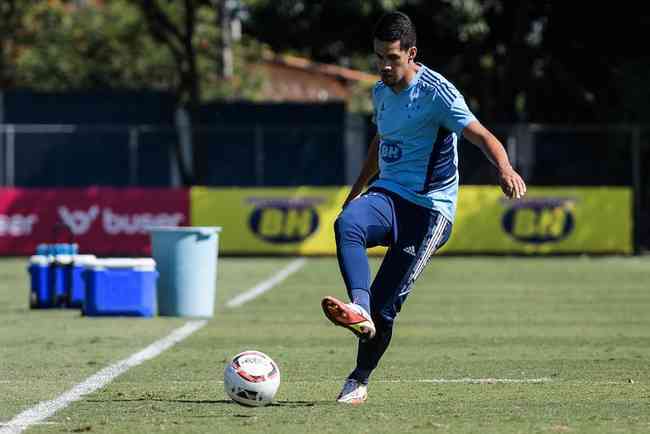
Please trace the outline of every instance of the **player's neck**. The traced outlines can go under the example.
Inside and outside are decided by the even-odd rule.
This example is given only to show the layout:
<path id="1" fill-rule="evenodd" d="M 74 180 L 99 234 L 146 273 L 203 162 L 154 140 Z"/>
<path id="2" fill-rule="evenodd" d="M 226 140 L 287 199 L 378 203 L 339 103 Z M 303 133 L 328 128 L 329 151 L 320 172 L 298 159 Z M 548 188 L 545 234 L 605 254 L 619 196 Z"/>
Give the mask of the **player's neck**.
<path id="1" fill-rule="evenodd" d="M 398 94 L 408 87 L 420 68 L 414 61 L 407 70 L 401 80 L 393 86 L 390 86 L 394 93 Z"/>

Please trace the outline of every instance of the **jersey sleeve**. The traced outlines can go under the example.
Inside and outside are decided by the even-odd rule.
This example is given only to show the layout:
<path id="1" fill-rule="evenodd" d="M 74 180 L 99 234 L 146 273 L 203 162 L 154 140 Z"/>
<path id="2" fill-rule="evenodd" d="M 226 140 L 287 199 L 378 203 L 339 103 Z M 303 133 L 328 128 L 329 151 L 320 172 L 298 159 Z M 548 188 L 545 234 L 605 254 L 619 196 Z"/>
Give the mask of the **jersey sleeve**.
<path id="1" fill-rule="evenodd" d="M 439 89 L 435 96 L 436 107 L 440 115 L 439 120 L 440 124 L 451 131 L 461 135 L 462 131 L 468 124 L 477 119 L 468 107 L 464 98 L 456 88 L 446 83 L 444 86 Z"/>
<path id="2" fill-rule="evenodd" d="M 377 125 L 377 95 L 376 97 L 377 89 L 377 85 L 375 85 L 372 90 L 371 95 L 373 108 L 373 112 L 371 120 L 373 124 Z"/>

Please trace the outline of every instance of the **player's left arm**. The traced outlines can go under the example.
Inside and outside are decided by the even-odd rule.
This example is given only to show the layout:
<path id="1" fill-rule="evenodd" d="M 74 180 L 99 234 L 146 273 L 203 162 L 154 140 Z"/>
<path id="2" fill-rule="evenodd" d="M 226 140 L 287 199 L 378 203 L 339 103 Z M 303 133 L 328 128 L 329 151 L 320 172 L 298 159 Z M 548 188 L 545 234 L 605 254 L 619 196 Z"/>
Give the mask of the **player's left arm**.
<path id="1" fill-rule="evenodd" d="M 493 165 L 497 168 L 501 187 L 505 195 L 512 199 L 518 199 L 524 196 L 526 192 L 526 185 L 522 178 L 512 167 L 509 161 L 506 151 L 500 141 L 486 128 L 478 120 L 472 120 L 462 131 L 463 136 L 472 143 L 480 148 Z"/>

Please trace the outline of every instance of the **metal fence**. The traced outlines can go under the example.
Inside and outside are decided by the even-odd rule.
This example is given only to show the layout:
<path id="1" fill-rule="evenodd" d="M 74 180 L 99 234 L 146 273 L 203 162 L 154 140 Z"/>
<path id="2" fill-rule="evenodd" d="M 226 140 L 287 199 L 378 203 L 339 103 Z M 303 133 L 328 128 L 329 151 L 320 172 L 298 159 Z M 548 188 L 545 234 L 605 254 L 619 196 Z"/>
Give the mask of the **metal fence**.
<path id="1" fill-rule="evenodd" d="M 183 138 L 183 132 L 170 127 L 146 125 L 121 126 L 47 125 L 5 125 L 0 125 L 0 185 L 24 187 L 77 187 L 91 185 L 116 186 L 179 186 L 181 182 L 179 167 L 183 157 L 177 145 Z M 232 127 L 195 127 L 192 138 L 203 146 L 204 152 L 199 156 L 208 169 L 201 184 L 225 186 L 268 186 L 335 185 L 351 183 L 361 167 L 368 139 L 372 133 L 367 123 L 351 117 L 345 124 Z M 504 143 L 513 163 L 530 185 L 596 186 L 601 185 L 631 186 L 634 192 L 635 238 L 637 251 L 650 249 L 650 128 L 632 125 L 564 126 L 528 124 L 498 125 L 490 127 Z M 478 149 L 465 142 L 459 147 L 461 184 L 490 184 L 496 181 L 495 172 Z"/>
<path id="2" fill-rule="evenodd" d="M 112 126 L 56 125 L 2 125 L 0 129 L 0 185 L 30 187 L 80 187 L 90 185 L 113 186 L 181 186 L 180 163 L 193 164 L 183 159 L 183 153 L 177 145 L 183 135 L 171 127 L 142 125 L 124 127 Z M 322 125 L 287 127 L 272 127 L 258 125 L 251 127 L 200 127 L 193 130 L 192 138 L 196 147 L 200 144 L 204 150 L 200 155 L 208 169 L 202 184 L 235 186 L 292 185 L 339 185 L 345 183 L 345 161 L 344 130 L 336 125 Z"/>

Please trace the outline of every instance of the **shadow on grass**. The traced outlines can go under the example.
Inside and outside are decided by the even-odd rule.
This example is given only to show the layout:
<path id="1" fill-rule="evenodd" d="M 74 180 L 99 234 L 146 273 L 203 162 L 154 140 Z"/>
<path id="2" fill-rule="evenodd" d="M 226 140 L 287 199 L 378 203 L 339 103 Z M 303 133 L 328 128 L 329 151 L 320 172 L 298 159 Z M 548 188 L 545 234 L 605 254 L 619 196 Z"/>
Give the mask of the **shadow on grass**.
<path id="1" fill-rule="evenodd" d="M 293 401 L 285 400 L 283 401 L 276 401 L 270 404 L 270 406 L 287 407 L 310 407 L 312 406 L 325 404 L 328 402 L 322 401 Z"/>
<path id="2" fill-rule="evenodd" d="M 104 402 L 141 402 L 145 401 L 158 402 L 181 403 L 202 404 L 235 404 L 235 402 L 228 400 L 197 400 L 175 399 L 167 399 L 147 397 L 141 397 L 139 398 L 133 398 L 125 399 L 121 398 L 113 399 L 107 399 L 87 400 L 87 402 L 97 402 L 95 403 Z"/>
<path id="3" fill-rule="evenodd" d="M 233 405 L 238 403 L 231 400 L 199 400 L 177 399 L 168 399 L 148 397 L 142 397 L 138 398 L 131 398 L 103 399 L 87 400 L 87 402 L 103 403 L 110 402 L 141 402 L 145 401 L 158 402 L 181 403 L 198 404 L 220 404 Z M 271 407 L 311 407 L 317 405 L 326 405 L 331 403 L 328 401 L 296 401 L 285 400 L 281 401 L 276 401 L 270 404 Z"/>

